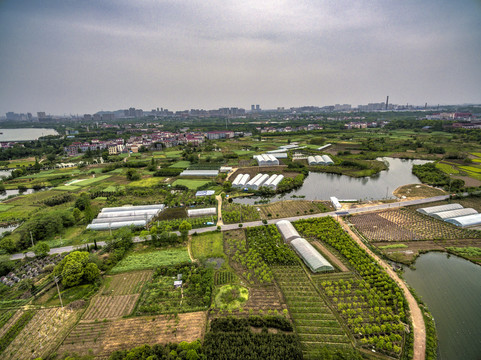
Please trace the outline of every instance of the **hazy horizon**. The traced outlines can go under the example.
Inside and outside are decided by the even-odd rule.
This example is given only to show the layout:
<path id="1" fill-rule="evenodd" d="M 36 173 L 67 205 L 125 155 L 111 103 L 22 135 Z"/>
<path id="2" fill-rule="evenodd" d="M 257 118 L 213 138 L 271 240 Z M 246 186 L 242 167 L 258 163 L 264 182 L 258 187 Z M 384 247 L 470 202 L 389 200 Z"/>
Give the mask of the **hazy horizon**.
<path id="1" fill-rule="evenodd" d="M 124 109 L 133 106 L 147 111 L 159 107 L 177 110 L 196 108 L 242 107 L 248 110 L 251 104 L 259 104 L 265 109 L 311 105 L 318 106 L 348 103 L 353 106 L 384 101 L 390 95 L 390 103 L 422 105 L 481 103 L 481 2 L 475 0 L 447 1 L 335 1 L 255 1 L 233 2 L 216 0 L 207 2 L 183 1 L 73 1 L 47 0 L 42 2 L 5 0 L 0 3 L 0 78 L 2 82 L 0 93 L 0 114 L 44 111 L 51 114 L 79 114 Z"/>

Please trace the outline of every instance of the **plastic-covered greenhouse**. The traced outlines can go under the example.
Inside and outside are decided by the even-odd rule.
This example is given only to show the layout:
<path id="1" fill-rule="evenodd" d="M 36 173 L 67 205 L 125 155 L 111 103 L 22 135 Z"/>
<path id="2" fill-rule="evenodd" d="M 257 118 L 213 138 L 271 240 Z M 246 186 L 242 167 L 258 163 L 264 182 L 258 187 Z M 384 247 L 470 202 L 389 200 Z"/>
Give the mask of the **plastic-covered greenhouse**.
<path id="1" fill-rule="evenodd" d="M 260 178 L 265 174 L 260 173 L 256 175 L 246 183 L 246 187 L 250 189 L 255 184 L 259 178 Z"/>
<path id="2" fill-rule="evenodd" d="M 263 174 L 251 187 L 251 189 L 257 190 L 258 189 L 264 184 L 264 182 L 268 180 L 269 176 L 268 174 Z"/>
<path id="3" fill-rule="evenodd" d="M 282 180 L 284 179 L 284 175 L 278 175 L 271 183 L 269 186 L 271 188 L 275 190 L 277 189 L 277 187 Z"/>
<path id="4" fill-rule="evenodd" d="M 112 212 L 102 212 L 96 217 L 99 218 L 112 218 L 130 216 L 136 216 L 155 215 L 160 211 L 156 210 L 140 210 L 136 211 L 134 210 L 130 210 L 132 211 Z"/>
<path id="5" fill-rule="evenodd" d="M 460 227 L 464 227 L 477 226 L 481 225 L 481 214 L 473 214 L 475 215 L 470 215 L 454 218 L 446 219 L 445 221 L 453 224 Z"/>
<path id="6" fill-rule="evenodd" d="M 330 165 L 334 164 L 333 160 L 327 155 L 322 155 L 323 160 L 326 165 Z"/>
<path id="7" fill-rule="evenodd" d="M 102 209 L 102 212 L 116 212 L 120 211 L 141 210 L 159 210 L 161 211 L 165 208 L 164 204 L 159 204 L 155 205 L 149 205 L 129 206 L 116 207 L 106 208 Z"/>
<path id="8" fill-rule="evenodd" d="M 335 269 L 314 247 L 306 240 L 302 238 L 298 238 L 291 241 L 291 245 L 307 266 L 315 273 L 319 272 L 332 271 Z"/>
<path id="9" fill-rule="evenodd" d="M 198 176 L 202 177 L 203 176 L 209 177 L 213 176 L 214 177 L 218 175 L 219 174 L 219 170 L 185 170 L 178 176 Z"/>
<path id="10" fill-rule="evenodd" d="M 308 156 L 307 160 L 309 165 L 317 165 L 317 164 L 316 160 L 314 156 Z"/>
<path id="11" fill-rule="evenodd" d="M 317 164 L 320 165 L 324 165 L 325 163 L 323 157 L 319 155 L 316 155 L 315 158 Z"/>
<path id="12" fill-rule="evenodd" d="M 301 238 L 299 234 L 295 228 L 291 223 L 290 221 L 286 220 L 281 220 L 276 223 L 276 225 L 285 242 L 287 243 L 297 238 Z"/>
<path id="13" fill-rule="evenodd" d="M 462 209 L 458 209 L 454 210 L 435 213 L 431 214 L 432 217 L 437 219 L 442 220 L 464 216 L 476 214 L 478 213 L 475 209 L 471 208 L 464 208 Z"/>
<path id="14" fill-rule="evenodd" d="M 215 215 L 216 213 L 216 208 L 204 208 L 200 209 L 191 209 L 187 210 L 188 216 L 189 217 L 198 216 L 202 216 Z"/>
<path id="15" fill-rule="evenodd" d="M 91 223 L 93 224 L 111 222 L 135 221 L 149 220 L 154 216 L 150 215 L 138 215 L 136 216 L 125 216 L 119 217 L 105 218 L 98 218 L 94 219 Z"/>
<path id="16" fill-rule="evenodd" d="M 89 224 L 86 229 L 95 230 L 107 230 L 112 229 L 112 230 L 120 228 L 125 226 L 144 227 L 145 227 L 147 223 L 144 219 L 139 221 L 125 221 L 121 222 L 101 223 Z"/>
<path id="17" fill-rule="evenodd" d="M 417 209 L 417 211 L 423 214 L 428 215 L 435 213 L 441 212 L 454 210 L 458 209 L 462 209 L 464 207 L 461 205 L 456 203 L 454 204 L 450 204 L 435 206 Z"/>

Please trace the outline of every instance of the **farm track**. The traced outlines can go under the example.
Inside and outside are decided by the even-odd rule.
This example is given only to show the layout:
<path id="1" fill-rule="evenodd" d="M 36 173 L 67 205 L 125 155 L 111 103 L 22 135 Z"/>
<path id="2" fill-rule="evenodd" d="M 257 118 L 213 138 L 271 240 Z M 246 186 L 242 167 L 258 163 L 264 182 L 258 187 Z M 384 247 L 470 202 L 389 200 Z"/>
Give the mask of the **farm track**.
<path id="1" fill-rule="evenodd" d="M 314 246 L 318 248 L 323 254 L 327 256 L 329 261 L 334 264 L 343 272 L 349 272 L 350 270 L 344 265 L 340 259 L 333 254 L 322 244 L 318 241 L 313 241 Z"/>
<path id="2" fill-rule="evenodd" d="M 371 251 L 347 225 L 342 218 L 338 220 L 341 225 L 356 242 L 359 246 L 367 252 L 370 256 L 376 260 L 379 264 L 397 284 L 401 288 L 408 303 L 414 334 L 414 353 L 413 360 L 424 360 L 426 351 L 426 333 L 423 315 L 416 301 L 405 284 L 391 268 L 391 267 Z"/>

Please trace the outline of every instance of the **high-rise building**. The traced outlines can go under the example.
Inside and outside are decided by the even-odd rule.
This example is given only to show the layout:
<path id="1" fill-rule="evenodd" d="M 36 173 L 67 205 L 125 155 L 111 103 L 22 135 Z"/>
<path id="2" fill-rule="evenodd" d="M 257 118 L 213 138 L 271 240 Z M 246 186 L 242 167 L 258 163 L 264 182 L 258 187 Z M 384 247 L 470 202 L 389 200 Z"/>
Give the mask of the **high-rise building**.
<path id="1" fill-rule="evenodd" d="M 255 104 L 251 105 L 251 111 L 254 112 L 255 110 L 255 105 L 253 105 Z"/>
<path id="2" fill-rule="evenodd" d="M 256 107 L 256 111 L 260 111 L 260 105 L 257 104 Z"/>

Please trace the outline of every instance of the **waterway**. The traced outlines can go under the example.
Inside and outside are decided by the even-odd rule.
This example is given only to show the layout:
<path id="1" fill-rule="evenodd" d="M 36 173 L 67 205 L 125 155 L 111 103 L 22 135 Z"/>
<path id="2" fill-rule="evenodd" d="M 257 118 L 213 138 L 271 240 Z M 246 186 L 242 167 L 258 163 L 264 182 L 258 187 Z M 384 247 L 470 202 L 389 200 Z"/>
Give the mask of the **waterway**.
<path id="1" fill-rule="evenodd" d="M 355 178 L 343 175 L 323 173 L 310 172 L 303 185 L 298 189 L 287 194 L 275 196 L 270 198 L 270 202 L 285 199 L 292 199 L 300 196 L 308 200 L 329 200 L 330 196 L 334 196 L 341 200 L 353 199 L 358 200 L 368 200 L 395 199 L 393 191 L 401 185 L 420 183 L 419 179 L 412 173 L 412 165 L 423 164 L 430 161 L 420 160 L 411 160 L 385 157 L 377 160 L 383 160 L 389 162 L 389 168 L 371 177 Z M 235 202 L 246 204 L 253 204 L 261 199 L 258 197 L 235 198 Z"/>
<path id="2" fill-rule="evenodd" d="M 443 360 L 461 359 L 466 360 L 481 360 L 481 266 L 477 265 L 459 257 L 440 252 L 431 252 L 422 255 L 415 261 L 415 270 L 405 268 L 404 277 L 409 285 L 414 288 L 429 308 L 435 320 L 438 337 L 438 359 Z"/>
<path id="3" fill-rule="evenodd" d="M 20 193 L 18 189 L 15 189 L 11 190 L 7 190 L 3 193 L 0 193 L 0 201 L 5 199 L 13 195 L 19 195 Z M 35 190 L 30 188 L 31 189 L 27 189 L 22 193 L 21 193 L 22 195 L 26 194 L 30 194 L 35 192 Z M 37 191 L 40 191 L 44 190 L 43 188 L 39 190 Z"/>
<path id="4" fill-rule="evenodd" d="M 37 140 L 39 137 L 51 135 L 58 135 L 57 131 L 53 129 L 41 128 L 19 128 L 15 129 L 0 129 L 0 142 L 13 141 L 20 141 Z"/>

